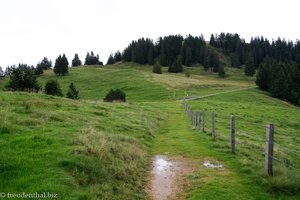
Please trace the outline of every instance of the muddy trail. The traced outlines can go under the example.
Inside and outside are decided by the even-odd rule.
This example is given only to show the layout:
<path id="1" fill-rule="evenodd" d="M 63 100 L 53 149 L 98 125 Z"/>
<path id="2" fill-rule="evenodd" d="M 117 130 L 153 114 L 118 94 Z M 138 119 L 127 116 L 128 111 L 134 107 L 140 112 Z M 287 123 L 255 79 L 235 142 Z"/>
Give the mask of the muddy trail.
<path id="1" fill-rule="evenodd" d="M 182 159 L 171 159 L 164 155 L 155 155 L 152 161 L 152 168 L 149 179 L 149 185 L 147 189 L 147 192 L 150 199 L 157 200 L 173 199 L 177 199 L 177 194 L 183 190 L 184 181 L 182 176 L 191 170 L 190 169 L 186 162 Z"/>
<path id="2" fill-rule="evenodd" d="M 186 199 L 190 198 L 199 199 L 214 199 L 218 196 L 218 199 L 243 199 L 252 199 L 252 193 L 249 193 L 243 184 L 245 180 L 236 175 L 230 168 L 225 166 L 223 154 L 216 154 L 214 149 L 212 149 L 213 142 L 208 139 L 207 134 L 194 131 L 190 122 L 187 118 L 186 114 L 179 101 L 175 102 L 164 103 L 165 109 L 169 116 L 162 127 L 160 131 L 156 136 L 154 144 L 151 151 L 153 156 L 149 172 L 148 181 L 146 188 L 148 199 L 156 200 L 175 199 Z M 230 188 L 234 188 L 239 193 L 232 193 Z"/>

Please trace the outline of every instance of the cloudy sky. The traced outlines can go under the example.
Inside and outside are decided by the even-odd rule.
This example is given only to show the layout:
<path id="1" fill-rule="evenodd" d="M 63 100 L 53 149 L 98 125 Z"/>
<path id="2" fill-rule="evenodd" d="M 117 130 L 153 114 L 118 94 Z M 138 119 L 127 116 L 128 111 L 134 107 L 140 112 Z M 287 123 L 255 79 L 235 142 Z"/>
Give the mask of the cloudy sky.
<path id="1" fill-rule="evenodd" d="M 76 52 L 83 61 L 88 50 L 98 54 L 105 64 L 110 53 L 118 50 L 122 50 L 133 40 L 143 37 L 149 37 L 155 41 L 158 37 L 173 34 L 180 34 L 184 36 L 188 34 L 197 35 L 203 34 L 206 40 L 209 40 L 210 34 L 224 32 L 238 33 L 249 42 L 251 36 L 264 36 L 271 40 L 279 36 L 288 40 L 300 39 L 300 29 L 299 22 L 300 16 L 298 0 L 192 0 L 0 0 L 0 66 L 4 67 L 14 64 L 23 63 L 35 65 L 45 56 L 54 61 L 59 54 L 65 53 L 70 63 Z"/>

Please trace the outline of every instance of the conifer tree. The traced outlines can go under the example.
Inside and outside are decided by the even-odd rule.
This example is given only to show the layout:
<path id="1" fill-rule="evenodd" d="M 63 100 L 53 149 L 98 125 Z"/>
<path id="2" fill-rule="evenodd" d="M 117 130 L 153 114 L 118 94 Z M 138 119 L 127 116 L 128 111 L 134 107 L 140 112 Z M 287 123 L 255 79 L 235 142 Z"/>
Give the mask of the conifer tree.
<path id="1" fill-rule="evenodd" d="M 168 65 L 166 56 L 164 51 L 163 49 L 159 57 L 159 62 L 161 66 L 167 66 Z"/>
<path id="2" fill-rule="evenodd" d="M 255 73 L 254 58 L 252 54 L 250 52 L 247 56 L 246 61 L 245 71 L 244 71 L 246 76 L 253 76 Z"/>
<path id="3" fill-rule="evenodd" d="M 152 71 L 153 73 L 162 74 L 162 70 L 161 67 L 157 61 L 153 66 L 153 70 Z"/>
<path id="4" fill-rule="evenodd" d="M 82 63 L 77 53 L 76 53 L 72 61 L 72 67 L 81 66 L 82 64 Z"/>
<path id="5" fill-rule="evenodd" d="M 220 65 L 219 67 L 218 76 L 222 78 L 225 77 L 225 70 L 223 65 Z"/>
<path id="6" fill-rule="evenodd" d="M 43 74 L 43 71 L 44 69 L 40 63 L 38 64 L 37 65 L 35 70 L 35 74 L 38 75 Z"/>
<path id="7" fill-rule="evenodd" d="M 64 53 L 63 56 L 59 55 L 59 56 L 56 60 L 54 68 L 54 73 L 60 76 L 63 75 L 67 74 L 68 72 L 68 66 L 69 64 L 67 59 Z"/>
<path id="8" fill-rule="evenodd" d="M 79 95 L 78 97 L 79 91 L 77 91 L 74 84 L 72 82 L 69 87 L 69 89 L 66 95 L 67 98 L 74 99 L 76 100 L 79 99 Z"/>
<path id="9" fill-rule="evenodd" d="M 188 47 L 186 48 L 185 57 L 185 65 L 189 67 L 191 66 L 193 61 L 192 58 L 192 51 L 190 47 Z"/>
<path id="10" fill-rule="evenodd" d="M 46 82 L 45 87 L 45 94 L 55 96 L 63 96 L 61 88 L 59 84 L 56 80 L 50 80 Z"/>
<path id="11" fill-rule="evenodd" d="M 110 65 L 115 63 L 114 57 L 113 54 L 110 54 L 110 55 L 106 64 L 106 65 Z"/>
<path id="12" fill-rule="evenodd" d="M 147 60 L 149 65 L 153 65 L 154 63 L 154 57 L 153 48 L 150 48 L 148 52 L 148 56 Z"/>
<path id="13" fill-rule="evenodd" d="M 183 71 L 181 56 L 177 56 L 177 57 L 173 63 L 169 66 L 168 71 L 169 72 L 174 73 L 178 73 Z"/>
<path id="14" fill-rule="evenodd" d="M 121 51 L 117 51 L 114 55 L 113 60 L 114 58 L 114 62 L 118 62 L 122 60 L 122 56 L 120 52 Z"/>
<path id="15" fill-rule="evenodd" d="M 39 84 L 35 75 L 35 70 L 33 66 L 29 66 L 26 64 L 19 64 L 19 66 L 17 67 L 12 67 L 10 70 L 10 80 L 6 86 L 5 85 L 6 89 L 8 89 L 14 91 L 21 91 L 34 92 L 32 91 L 38 92 L 41 88 Z"/>

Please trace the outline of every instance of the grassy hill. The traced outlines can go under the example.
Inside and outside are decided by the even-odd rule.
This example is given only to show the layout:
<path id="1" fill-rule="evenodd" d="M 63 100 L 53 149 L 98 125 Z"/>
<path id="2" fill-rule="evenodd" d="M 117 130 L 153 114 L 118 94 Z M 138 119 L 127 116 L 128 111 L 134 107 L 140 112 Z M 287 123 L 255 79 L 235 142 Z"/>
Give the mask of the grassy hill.
<path id="1" fill-rule="evenodd" d="M 225 68 L 227 76 L 223 79 L 214 74 L 206 72 L 198 66 L 187 68 L 191 75 L 188 79 L 184 74 L 168 74 L 165 67 L 162 75 L 151 73 L 151 67 L 128 63 L 105 67 L 83 67 L 71 68 L 68 76 L 56 77 L 50 69 L 38 78 L 42 84 L 51 79 L 57 79 L 65 94 L 70 83 L 73 82 L 79 91 L 80 100 L 76 101 L 39 94 L 0 92 L 1 119 L 0 126 L 0 187 L 2 192 L 37 192 L 52 191 L 58 193 L 60 199 L 146 199 L 144 188 L 151 155 L 168 153 L 169 156 L 183 156 L 196 163 L 195 171 L 186 178 L 188 184 L 181 198 L 203 199 L 299 199 L 299 173 L 277 164 L 275 171 L 277 176 L 268 179 L 262 175 L 262 155 L 254 153 L 248 148 L 237 147 L 237 155 L 233 156 L 228 153 L 227 144 L 221 137 L 213 142 L 208 135 L 193 130 L 180 103 L 183 96 L 190 95 L 207 95 L 242 88 L 255 87 L 254 78 L 245 77 L 240 69 Z M 254 149 L 263 147 L 264 125 L 269 122 L 274 122 L 277 130 L 275 150 L 282 151 L 278 158 L 287 158 L 299 172 L 299 157 L 287 153 L 284 149 L 288 149 L 299 154 L 299 125 L 300 112 L 298 108 L 270 97 L 257 89 L 223 94 L 188 102 L 196 110 L 216 111 L 217 132 L 224 137 L 228 136 L 228 123 L 230 114 L 235 113 L 237 120 L 238 138 L 247 142 Z M 129 103 L 103 103 L 102 100 L 108 91 L 117 87 L 125 91 Z M 226 171 L 220 173 L 203 168 L 202 163 L 207 157 L 224 163 Z M 0 80 L 0 89 L 3 88 L 8 79 Z M 209 117 L 207 125 L 207 134 L 209 134 Z"/>

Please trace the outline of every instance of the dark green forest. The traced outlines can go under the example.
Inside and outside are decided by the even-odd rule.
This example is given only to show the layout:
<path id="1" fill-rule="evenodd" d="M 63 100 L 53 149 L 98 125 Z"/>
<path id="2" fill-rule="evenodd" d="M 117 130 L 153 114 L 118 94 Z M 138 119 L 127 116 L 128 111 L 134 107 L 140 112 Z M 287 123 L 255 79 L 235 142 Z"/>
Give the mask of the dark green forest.
<path id="1" fill-rule="evenodd" d="M 256 75 L 256 83 L 261 89 L 269 92 L 273 96 L 290 102 L 300 106 L 300 41 L 298 40 L 295 42 L 279 38 L 270 42 L 267 38 L 261 37 L 253 37 L 248 43 L 237 34 L 227 33 L 222 33 L 218 34 L 212 34 L 208 43 L 202 35 L 196 37 L 191 35 L 184 37 L 180 35 L 172 35 L 158 38 L 156 42 L 148 38 L 141 38 L 136 41 L 132 41 L 122 52 L 121 59 L 126 62 L 135 62 L 141 64 L 146 64 L 153 65 L 156 61 L 162 66 L 168 66 L 168 72 L 178 73 L 183 71 L 182 65 L 189 67 L 193 65 L 201 65 L 207 70 L 217 72 L 220 77 L 225 77 L 225 72 L 224 68 L 226 64 L 221 62 L 218 53 L 221 52 L 230 60 L 230 67 L 240 68 L 244 69 L 245 75 L 250 76 Z M 108 60 L 107 64 L 112 64 L 120 61 L 120 52 L 116 52 L 115 54 L 111 54 Z M 114 59 L 118 56 L 118 60 Z"/>
<path id="2" fill-rule="evenodd" d="M 194 66 L 201 66 L 208 71 L 218 73 L 219 77 L 226 77 L 226 71 L 224 67 L 242 68 L 247 76 L 252 76 L 256 75 L 256 83 L 260 89 L 267 91 L 273 96 L 290 102 L 296 105 L 300 105 L 300 40 L 294 42 L 279 38 L 270 42 L 267 38 L 261 37 L 257 37 L 251 38 L 250 42 L 247 42 L 237 34 L 227 33 L 222 33 L 218 34 L 211 34 L 209 41 L 204 40 L 203 35 L 197 36 L 188 35 L 184 37 L 180 35 L 171 35 L 157 38 L 156 42 L 148 38 L 141 38 L 130 43 L 122 52 L 118 51 L 109 56 L 107 63 L 109 65 L 123 61 L 126 62 L 135 62 L 144 65 L 153 65 L 157 62 L 156 70 L 163 66 L 168 67 L 168 73 L 178 73 L 183 72 L 183 66 L 189 67 Z M 53 69 L 54 73 L 60 76 L 68 74 L 69 61 L 64 54 L 57 58 Z M 52 68 L 52 61 L 46 57 L 34 68 L 32 65 L 30 74 L 34 75 L 40 75 L 45 70 Z M 104 65 L 99 59 L 99 54 L 95 55 L 92 51 L 86 54 L 84 65 Z M 25 83 L 23 74 L 29 74 L 27 71 L 23 73 L 24 67 L 18 71 L 16 66 L 11 66 L 6 68 L 6 74 L 13 74 L 13 77 L 20 76 L 22 81 Z M 83 65 L 77 53 L 70 64 L 74 67 Z M 11 90 L 28 88 L 28 84 L 24 86 L 20 83 L 8 86 Z M 228 62 L 224 62 L 221 57 L 225 57 Z"/>

